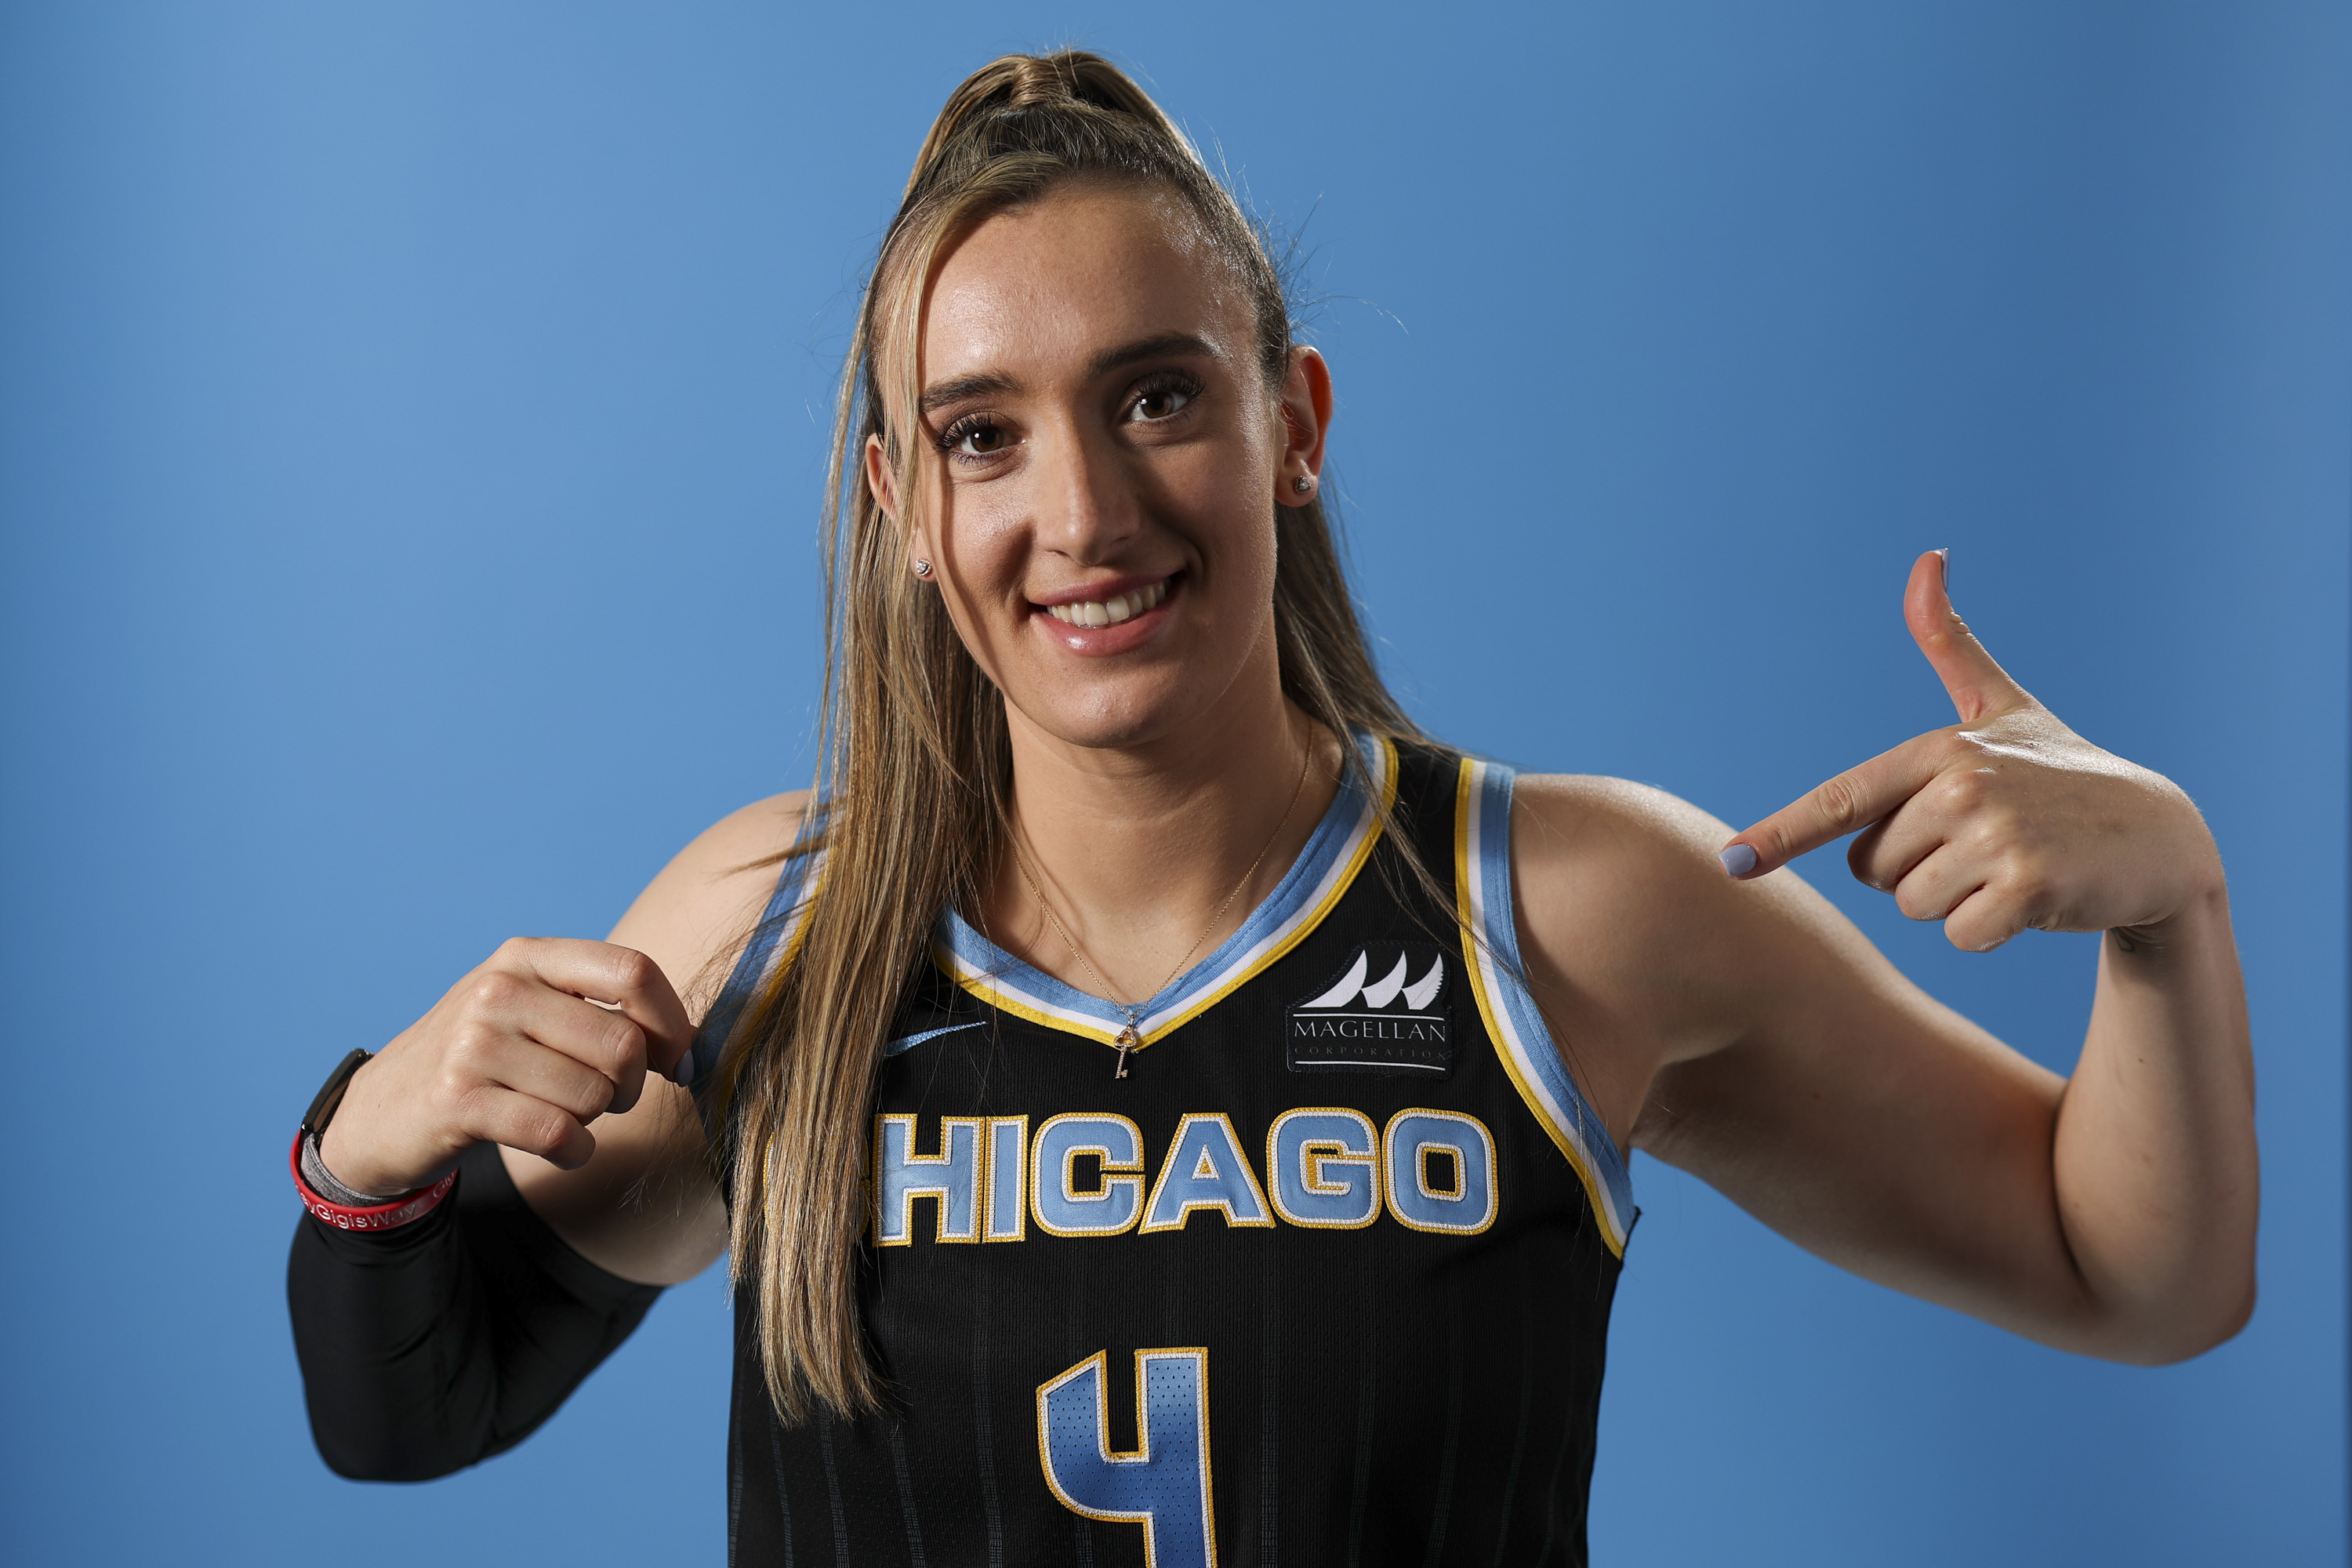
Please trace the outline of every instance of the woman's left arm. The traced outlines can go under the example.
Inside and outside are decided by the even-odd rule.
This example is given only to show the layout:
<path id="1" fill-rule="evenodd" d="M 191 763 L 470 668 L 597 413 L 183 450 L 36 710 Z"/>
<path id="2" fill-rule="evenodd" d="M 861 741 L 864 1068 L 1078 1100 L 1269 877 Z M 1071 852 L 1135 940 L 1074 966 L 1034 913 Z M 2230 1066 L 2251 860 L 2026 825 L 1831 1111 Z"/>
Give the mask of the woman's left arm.
<path id="1" fill-rule="evenodd" d="M 1905 605 L 1910 628 L 1955 700 L 1961 724 L 1923 735 L 1825 784 L 1726 845 L 1713 890 L 1696 868 L 1696 813 L 1654 810 L 1651 839 L 1677 841 L 1643 877 L 1681 916 L 1650 950 L 1660 960 L 1607 1016 L 1657 1021 L 1647 1029 L 1602 1028 L 1620 1104 L 1640 1104 L 1631 1141 L 1704 1177 L 1804 1245 L 1855 1270 L 2070 1350 L 2130 1362 L 2166 1363 L 2199 1353 L 2234 1334 L 2252 1310 L 2258 1185 L 2249 1028 L 2219 854 L 2196 808 L 2171 783 L 2081 740 L 2008 678 L 1950 609 L 1938 555 L 1916 565 Z M 1855 875 L 1969 952 L 1989 952 L 2025 929 L 2104 932 L 2091 1021 L 2071 1080 L 2044 1072 L 1911 986 L 1812 892 L 1777 870 L 1792 858 L 1860 828 L 1849 858 Z M 1559 900 L 1538 899 L 1526 923 L 1539 1001 L 1589 1012 L 1612 984 L 1577 984 Z M 1642 921 L 1619 921 L 1608 942 L 1638 941 Z M 1551 858 L 1573 857 L 1573 835 L 1553 834 Z"/>

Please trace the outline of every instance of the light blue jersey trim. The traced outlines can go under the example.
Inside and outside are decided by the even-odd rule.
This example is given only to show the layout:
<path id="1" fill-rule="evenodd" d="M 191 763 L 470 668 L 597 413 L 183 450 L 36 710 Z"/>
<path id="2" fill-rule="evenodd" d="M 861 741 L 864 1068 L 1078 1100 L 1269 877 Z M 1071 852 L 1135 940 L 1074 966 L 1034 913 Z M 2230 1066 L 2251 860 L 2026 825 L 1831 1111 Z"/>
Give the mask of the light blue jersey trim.
<path id="1" fill-rule="evenodd" d="M 778 961 L 797 948 L 822 869 L 824 851 L 803 852 L 822 830 L 825 807 L 819 802 L 803 813 L 793 844 L 761 916 L 719 997 L 698 1030 L 691 1052 L 693 1066 L 689 1088 L 699 1097 L 717 1069 L 726 1045 L 746 1006 L 774 971 Z"/>
<path id="2" fill-rule="evenodd" d="M 983 1019 L 941 1026 L 891 1039 L 886 1043 L 883 1051 L 885 1058 L 894 1057 L 929 1040 L 951 1033 L 981 1026 L 987 1021 Z"/>
<path id="3" fill-rule="evenodd" d="M 1359 766 L 1349 769 L 1322 819 L 1281 882 L 1222 944 L 1150 1001 L 1139 1023 L 1147 1042 L 1198 1016 L 1289 951 L 1335 906 L 1370 851 L 1379 831 L 1380 805 L 1393 800 L 1397 765 L 1394 749 L 1384 740 L 1359 734 Z M 997 948 L 952 910 L 943 913 L 936 933 L 935 956 L 950 975 L 980 999 L 1041 1025 L 1111 1042 L 1129 1023 L 1118 1005 L 1073 987 Z"/>
<path id="4" fill-rule="evenodd" d="M 1612 1251 L 1622 1252 L 1634 1214 L 1629 1172 L 1612 1137 L 1579 1089 L 1528 988 L 1517 938 L 1510 862 L 1510 812 L 1516 773 L 1503 764 L 1465 758 L 1457 805 L 1456 872 L 1465 919 L 1475 940 L 1465 944 L 1477 997 L 1516 1088 L 1582 1178 Z"/>

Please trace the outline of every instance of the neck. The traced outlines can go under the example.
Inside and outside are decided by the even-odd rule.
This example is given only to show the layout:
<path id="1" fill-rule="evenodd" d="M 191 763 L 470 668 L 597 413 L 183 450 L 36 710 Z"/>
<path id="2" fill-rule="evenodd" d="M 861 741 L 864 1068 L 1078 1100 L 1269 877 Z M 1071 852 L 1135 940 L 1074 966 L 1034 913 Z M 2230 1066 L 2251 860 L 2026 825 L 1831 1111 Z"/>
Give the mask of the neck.
<path id="1" fill-rule="evenodd" d="M 1138 1007 L 1230 935 L 1287 871 L 1336 795 L 1343 744 L 1282 697 L 1277 685 L 1253 700 L 1223 702 L 1169 734 L 1129 747 L 1086 747 L 1059 741 L 1013 713 L 1014 851 L 1027 868 L 1008 855 L 992 881 L 985 911 L 988 935 L 1007 951 L 1082 991 Z M 1038 906 L 1048 900 L 1068 940 Z"/>

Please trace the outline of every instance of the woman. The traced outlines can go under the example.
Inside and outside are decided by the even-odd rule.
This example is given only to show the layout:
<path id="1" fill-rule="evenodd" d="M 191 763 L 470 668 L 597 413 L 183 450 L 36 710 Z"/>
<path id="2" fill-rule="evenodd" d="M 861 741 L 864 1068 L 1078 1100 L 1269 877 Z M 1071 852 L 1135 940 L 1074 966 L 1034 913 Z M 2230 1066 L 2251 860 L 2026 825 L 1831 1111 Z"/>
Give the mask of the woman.
<path id="1" fill-rule="evenodd" d="M 2190 1356 L 2231 1335 L 2251 1310 L 2256 1179 L 2246 1026 L 2218 854 L 2193 807 L 2169 783 L 2082 742 L 2008 679 L 1950 610 L 1937 553 L 1914 567 L 1906 614 L 1961 722 L 1899 745 L 1738 836 L 1670 796 L 1604 779 L 1523 777 L 1430 743 L 1382 689 L 1354 618 L 1318 500 L 1332 384 L 1320 356 L 1297 343 L 1264 246 L 1166 118 L 1105 61 L 1070 54 L 998 60 L 960 87 L 931 131 L 876 267 L 844 385 L 827 537 L 835 628 L 825 789 L 747 806 L 683 850 L 603 942 L 510 942 L 382 1052 L 331 1080 L 294 1151 L 307 1205 L 291 1274 L 298 1338 L 321 1452 L 347 1475 L 439 1475 L 520 1441 L 634 1326 L 656 1291 L 732 1251 L 739 1319 L 730 1519 L 740 1562 L 1579 1562 L 1609 1301 L 1633 1220 L 1624 1152 L 1634 1145 L 1705 1177 L 1788 1236 L 1857 1272 L 2073 1351 L 2144 1363 Z M 2035 1067 L 1912 987 L 1782 864 L 1855 828 L 1854 872 L 1975 951 L 2032 927 L 2107 931 L 2081 1067 L 2070 1082 Z"/>

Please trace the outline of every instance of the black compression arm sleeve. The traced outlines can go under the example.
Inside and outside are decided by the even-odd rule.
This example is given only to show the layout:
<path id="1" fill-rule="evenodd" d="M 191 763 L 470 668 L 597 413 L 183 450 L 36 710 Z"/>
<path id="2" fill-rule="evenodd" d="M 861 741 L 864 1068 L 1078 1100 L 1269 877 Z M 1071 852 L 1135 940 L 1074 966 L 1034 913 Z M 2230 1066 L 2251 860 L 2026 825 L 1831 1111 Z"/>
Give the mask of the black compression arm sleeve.
<path id="1" fill-rule="evenodd" d="M 356 1479 L 419 1480 L 445 1475 L 514 1447 L 537 1427 L 636 1326 L 661 1291 L 622 1279 L 582 1258 L 530 1209 L 507 1173 L 496 1145 L 482 1144 L 465 1154 L 453 1196 L 423 1219 L 384 1233 L 344 1233 L 305 1213 L 299 1223 L 289 1267 L 289 1302 L 314 1438 L 323 1459 L 336 1473 Z"/>

